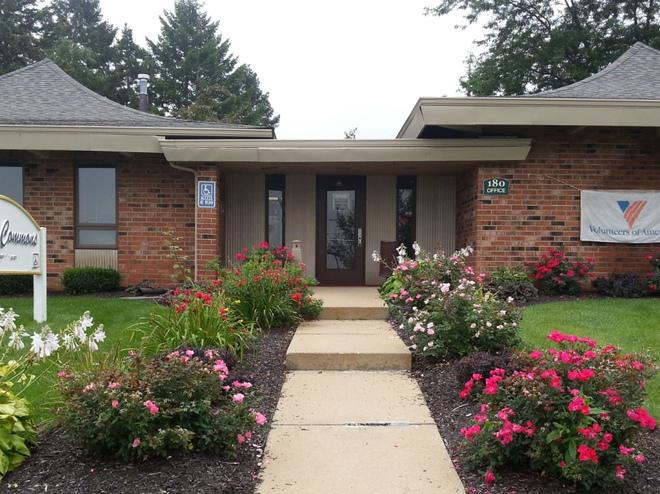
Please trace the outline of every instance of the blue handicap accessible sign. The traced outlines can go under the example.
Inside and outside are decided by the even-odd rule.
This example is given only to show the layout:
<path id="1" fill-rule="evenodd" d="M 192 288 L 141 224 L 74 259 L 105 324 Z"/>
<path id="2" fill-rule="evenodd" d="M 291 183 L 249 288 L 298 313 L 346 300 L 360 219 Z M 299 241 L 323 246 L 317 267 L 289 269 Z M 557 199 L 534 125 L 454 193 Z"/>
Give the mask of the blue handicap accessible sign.
<path id="1" fill-rule="evenodd" d="M 198 208 L 216 208 L 216 181 L 198 181 Z"/>

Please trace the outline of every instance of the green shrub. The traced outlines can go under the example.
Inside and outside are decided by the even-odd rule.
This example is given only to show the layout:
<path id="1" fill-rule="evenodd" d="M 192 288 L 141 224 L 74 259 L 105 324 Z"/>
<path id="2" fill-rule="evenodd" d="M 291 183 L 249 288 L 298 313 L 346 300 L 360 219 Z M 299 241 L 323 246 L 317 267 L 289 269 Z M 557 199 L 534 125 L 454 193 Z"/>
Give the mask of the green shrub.
<path id="1" fill-rule="evenodd" d="M 88 267 L 84 268 L 74 268 L 66 269 L 62 276 L 62 282 L 65 292 L 72 295 L 92 293 L 117 291 L 120 287 L 120 274 L 115 270 L 108 268 L 101 268 Z"/>
<path id="2" fill-rule="evenodd" d="M 31 293 L 33 289 L 33 276 L 29 275 L 0 275 L 0 296 L 11 295 L 19 295 Z"/>
<path id="3" fill-rule="evenodd" d="M 647 273 L 647 278 L 646 282 L 648 291 L 652 293 L 660 293 L 660 251 L 654 255 L 649 255 L 644 258 L 650 263 L 650 269 Z"/>
<path id="4" fill-rule="evenodd" d="M 655 430 L 656 422 L 642 406 L 646 393 L 645 384 L 655 373 L 656 368 L 649 356 L 625 354 L 612 345 L 601 347 L 589 338 L 566 335 L 553 331 L 548 337 L 560 346 L 545 351 L 537 350 L 519 356 L 520 370 L 509 372 L 504 369 L 495 369 L 486 374 L 475 374 L 465 384 L 459 396 L 466 398 L 476 391 L 481 404 L 480 414 L 475 415 L 473 424 L 460 430 L 467 441 L 467 459 L 486 469 L 486 481 L 496 480 L 492 471 L 501 468 L 526 468 L 576 484 L 588 489 L 618 482 L 646 460 L 638 445 L 639 434 L 645 429 Z"/>
<path id="5" fill-rule="evenodd" d="M 460 359 L 453 364 L 454 373 L 459 385 L 462 386 L 475 374 L 488 375 L 492 369 L 500 368 L 511 371 L 515 370 L 516 364 L 512 351 L 507 349 L 497 353 L 479 351 L 466 356 Z"/>
<path id="6" fill-rule="evenodd" d="M 29 447 L 34 443 L 36 436 L 30 416 L 30 411 L 26 400 L 18 397 L 11 391 L 12 383 L 4 380 L 4 376 L 9 372 L 8 366 L 1 366 L 0 371 L 0 480 L 7 473 L 17 468 L 30 454 Z"/>
<path id="7" fill-rule="evenodd" d="M 647 292 L 647 286 L 636 273 L 617 273 L 605 278 L 597 278 L 592 283 L 595 289 L 602 294 L 613 297 L 636 298 L 645 296 Z"/>
<path id="8" fill-rule="evenodd" d="M 323 302 L 319 299 L 313 299 L 313 298 L 302 304 L 299 312 L 302 318 L 307 321 L 311 320 L 315 320 L 319 318 L 323 308 Z"/>
<path id="9" fill-rule="evenodd" d="M 114 456 L 131 461 L 155 457 L 166 457 L 175 452 L 197 451 L 233 456 L 241 444 L 249 440 L 255 427 L 266 422 L 266 417 L 250 408 L 248 393 L 252 384 L 233 379 L 225 362 L 212 350 L 201 351 L 189 349 L 170 353 L 164 356 L 144 361 L 138 354 L 132 354 L 121 367 L 75 373 L 62 373 L 59 386 L 65 400 L 59 411 L 65 431 L 89 453 Z"/>
<path id="10" fill-rule="evenodd" d="M 529 281 L 529 277 L 525 270 L 522 266 L 502 266 L 495 269 L 490 276 L 490 280 L 499 284 L 506 282 L 522 282 Z"/>
<path id="11" fill-rule="evenodd" d="M 141 339 L 143 349 L 152 354 L 185 345 L 193 347 L 210 347 L 228 350 L 240 358 L 249 344 L 253 342 L 257 336 L 252 322 L 244 318 L 239 309 L 241 303 L 237 300 L 228 301 L 222 292 L 210 293 L 210 287 L 205 291 L 199 287 L 194 289 L 177 289 L 172 292 L 169 299 L 170 305 L 168 311 L 153 313 L 134 327 L 134 334 Z"/>
<path id="12" fill-rule="evenodd" d="M 490 275 L 490 279 L 484 285 L 485 289 L 495 294 L 501 298 L 506 299 L 510 297 L 515 300 L 524 302 L 538 297 L 538 290 L 535 288 L 528 275 L 522 267 L 499 267 Z"/>

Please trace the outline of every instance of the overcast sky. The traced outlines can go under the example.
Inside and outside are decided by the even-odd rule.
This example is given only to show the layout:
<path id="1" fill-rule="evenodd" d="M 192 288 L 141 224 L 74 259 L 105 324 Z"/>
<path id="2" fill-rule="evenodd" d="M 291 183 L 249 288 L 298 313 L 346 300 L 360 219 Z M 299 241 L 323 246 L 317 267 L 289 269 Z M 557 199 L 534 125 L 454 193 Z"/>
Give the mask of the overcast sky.
<path id="1" fill-rule="evenodd" d="M 269 92 L 272 105 L 282 118 L 276 134 L 282 139 L 343 138 L 345 130 L 358 127 L 358 138 L 393 138 L 420 96 L 452 96 L 460 94 L 458 81 L 464 70 L 464 60 L 479 34 L 476 28 L 458 30 L 453 27 L 462 20 L 458 16 L 443 18 L 423 16 L 424 7 L 437 4 L 439 0 L 336 0 L 329 2 L 318 0 L 206 0 L 206 10 L 212 18 L 219 21 L 222 34 L 230 39 L 233 52 L 241 62 L 251 65 L 260 78 L 262 90 Z M 142 45 L 146 36 L 155 40 L 159 30 L 159 16 L 163 10 L 172 8 L 175 0 L 100 0 L 105 18 L 118 27 L 126 23 L 134 30 L 135 40 Z"/>

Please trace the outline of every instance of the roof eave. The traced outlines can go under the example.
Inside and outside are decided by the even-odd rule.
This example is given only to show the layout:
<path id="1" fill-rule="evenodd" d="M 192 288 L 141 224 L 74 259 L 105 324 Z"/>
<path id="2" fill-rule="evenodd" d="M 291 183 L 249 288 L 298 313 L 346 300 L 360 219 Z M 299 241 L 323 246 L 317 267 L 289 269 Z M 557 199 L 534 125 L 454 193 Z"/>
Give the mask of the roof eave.
<path id="1" fill-rule="evenodd" d="M 162 127 L 90 126 L 38 125 L 0 125 L 0 149 L 5 150 L 122 152 L 161 153 L 159 138 L 185 137 L 193 138 L 237 139 L 272 138 L 274 134 L 273 129 L 249 128 L 216 128 Z"/>
<path id="2" fill-rule="evenodd" d="M 160 144 L 166 159 L 171 162 L 233 162 L 256 163 L 371 163 L 394 162 L 422 162 L 495 161 L 523 161 L 528 155 L 531 145 L 531 139 L 497 139 L 446 139 L 440 140 L 426 139 L 362 140 L 325 140 L 315 141 L 293 140 L 205 140 L 161 139 Z"/>
<path id="3" fill-rule="evenodd" d="M 396 138 L 417 138 L 425 126 L 444 126 L 448 127 L 467 126 L 601 126 L 628 127 L 660 127 L 660 101 L 649 100 L 594 99 L 496 97 L 463 97 L 459 98 L 420 98 Z"/>

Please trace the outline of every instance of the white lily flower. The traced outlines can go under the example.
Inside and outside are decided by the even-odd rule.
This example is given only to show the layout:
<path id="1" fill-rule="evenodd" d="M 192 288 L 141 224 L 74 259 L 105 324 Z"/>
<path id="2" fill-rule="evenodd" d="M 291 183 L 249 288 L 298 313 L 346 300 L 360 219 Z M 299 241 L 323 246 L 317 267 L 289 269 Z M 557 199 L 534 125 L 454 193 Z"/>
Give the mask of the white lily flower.
<path id="1" fill-rule="evenodd" d="M 25 345 L 23 341 L 23 337 L 28 336 L 22 325 L 15 331 L 11 332 L 8 341 L 8 347 L 16 350 L 20 350 L 24 349 Z"/>
<path id="2" fill-rule="evenodd" d="M 30 350 L 33 353 L 39 358 L 45 358 L 50 356 L 51 354 L 59 349 L 58 337 L 52 332 L 48 326 L 44 326 L 41 333 L 34 333 L 31 337 L 32 342 Z"/>
<path id="3" fill-rule="evenodd" d="M 91 338 L 92 339 L 96 342 L 102 342 L 106 339 L 106 335 L 103 324 L 102 324 L 100 325 L 99 325 L 94 333 Z"/>
<path id="4" fill-rule="evenodd" d="M 63 335 L 62 340 L 63 345 L 66 350 L 70 351 L 74 351 L 78 349 L 78 344 L 76 340 L 76 335 L 69 333 L 67 333 Z"/>

